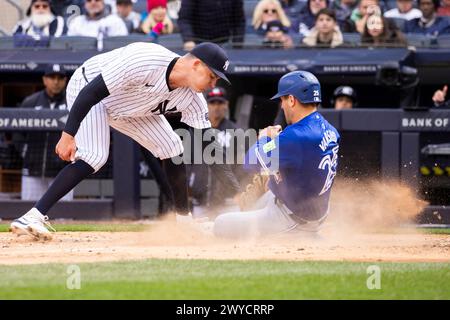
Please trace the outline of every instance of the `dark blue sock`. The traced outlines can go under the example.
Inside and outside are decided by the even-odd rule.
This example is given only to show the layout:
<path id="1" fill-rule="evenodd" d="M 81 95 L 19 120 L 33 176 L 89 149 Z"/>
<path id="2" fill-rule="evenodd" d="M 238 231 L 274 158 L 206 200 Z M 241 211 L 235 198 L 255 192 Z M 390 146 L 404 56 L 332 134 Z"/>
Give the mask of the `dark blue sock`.
<path id="1" fill-rule="evenodd" d="M 95 171 L 90 165 L 85 162 L 81 160 L 77 160 L 77 161 L 68 165 L 61 170 L 47 191 L 42 197 L 36 204 L 35 207 L 45 216 L 52 206 L 69 192 L 83 180 Z"/>

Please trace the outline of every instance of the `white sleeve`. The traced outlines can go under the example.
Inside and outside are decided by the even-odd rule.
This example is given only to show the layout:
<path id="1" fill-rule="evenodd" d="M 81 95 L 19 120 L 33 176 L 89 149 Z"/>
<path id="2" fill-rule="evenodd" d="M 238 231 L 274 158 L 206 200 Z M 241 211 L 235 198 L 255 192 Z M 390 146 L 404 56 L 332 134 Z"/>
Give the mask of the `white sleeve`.
<path id="1" fill-rule="evenodd" d="M 208 112 L 207 103 L 204 97 L 201 93 L 196 93 L 190 105 L 182 111 L 182 116 L 181 121 L 185 123 L 191 127 L 198 129 L 210 128 L 211 124 L 208 117 Z"/>
<path id="2" fill-rule="evenodd" d="M 107 31 L 107 35 L 105 35 L 109 37 L 120 36 L 128 35 L 128 31 L 126 26 L 122 19 L 115 15 L 111 15 L 107 17 L 106 17 L 104 22 Z"/>

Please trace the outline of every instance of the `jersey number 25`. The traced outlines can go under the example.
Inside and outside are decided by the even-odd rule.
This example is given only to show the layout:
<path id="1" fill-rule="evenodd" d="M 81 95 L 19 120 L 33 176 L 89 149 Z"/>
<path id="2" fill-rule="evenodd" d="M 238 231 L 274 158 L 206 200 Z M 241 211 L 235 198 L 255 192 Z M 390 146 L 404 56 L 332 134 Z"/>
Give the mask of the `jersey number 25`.
<path id="1" fill-rule="evenodd" d="M 335 176 L 336 176 L 337 167 L 338 153 L 339 146 L 335 146 L 332 150 L 333 155 L 332 159 L 329 155 L 324 156 L 321 160 L 319 164 L 318 168 L 324 170 L 328 167 L 328 171 L 326 180 L 324 185 L 319 195 L 321 195 L 328 191 L 331 187 Z"/>

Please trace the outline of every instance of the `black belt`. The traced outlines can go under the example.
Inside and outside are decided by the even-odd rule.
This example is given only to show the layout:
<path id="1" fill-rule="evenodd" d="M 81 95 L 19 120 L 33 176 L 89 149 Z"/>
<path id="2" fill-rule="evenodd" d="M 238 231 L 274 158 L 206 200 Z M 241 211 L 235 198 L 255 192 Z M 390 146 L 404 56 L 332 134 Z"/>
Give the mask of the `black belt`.
<path id="1" fill-rule="evenodd" d="M 82 67 L 82 74 L 86 82 L 89 83 L 89 82 L 86 76 L 85 71 L 85 67 Z"/>

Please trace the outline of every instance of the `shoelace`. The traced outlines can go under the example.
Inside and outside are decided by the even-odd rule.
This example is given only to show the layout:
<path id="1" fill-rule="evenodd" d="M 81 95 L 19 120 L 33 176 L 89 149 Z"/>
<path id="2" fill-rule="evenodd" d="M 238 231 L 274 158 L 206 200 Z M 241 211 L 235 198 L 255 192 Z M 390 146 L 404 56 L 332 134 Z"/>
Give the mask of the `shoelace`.
<path id="1" fill-rule="evenodd" d="M 48 222 L 49 219 L 47 215 L 45 215 L 44 218 L 43 223 L 49 228 L 50 228 L 51 231 L 56 232 L 56 228 L 55 230 L 50 223 L 51 222 Z"/>

